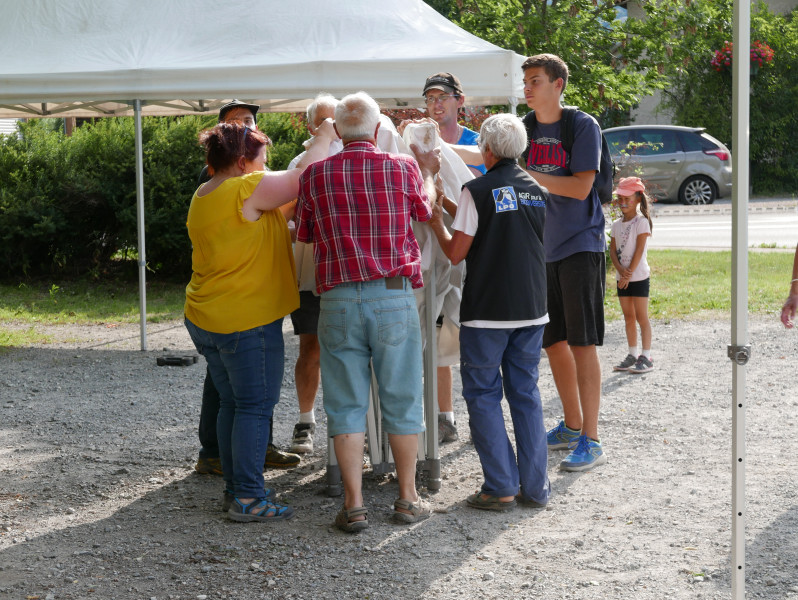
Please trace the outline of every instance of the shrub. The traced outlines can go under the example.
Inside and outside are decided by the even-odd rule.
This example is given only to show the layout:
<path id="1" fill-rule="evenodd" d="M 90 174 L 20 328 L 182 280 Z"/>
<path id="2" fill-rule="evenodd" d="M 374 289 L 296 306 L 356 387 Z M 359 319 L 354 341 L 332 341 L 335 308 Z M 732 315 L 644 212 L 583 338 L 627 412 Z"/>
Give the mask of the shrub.
<path id="1" fill-rule="evenodd" d="M 85 123 L 65 137 L 60 119 L 39 119 L 20 124 L 20 136 L 0 136 L 0 256 L 5 267 L 2 277 L 72 276 L 87 275 L 94 278 L 118 273 L 121 267 L 134 272 L 132 261 L 119 261 L 119 257 L 136 258 L 138 245 L 134 124 L 132 118 L 107 118 Z M 155 277 L 189 279 L 192 250 L 185 225 L 188 207 L 204 162 L 204 153 L 197 140 L 198 132 L 216 123 L 216 117 L 185 116 L 181 117 L 146 117 L 142 124 L 146 259 L 148 268 Z M 268 158 L 271 169 L 284 169 L 290 159 L 303 150 L 302 142 L 307 136 L 303 118 L 287 114 L 258 115 L 259 125 L 275 142 Z"/>

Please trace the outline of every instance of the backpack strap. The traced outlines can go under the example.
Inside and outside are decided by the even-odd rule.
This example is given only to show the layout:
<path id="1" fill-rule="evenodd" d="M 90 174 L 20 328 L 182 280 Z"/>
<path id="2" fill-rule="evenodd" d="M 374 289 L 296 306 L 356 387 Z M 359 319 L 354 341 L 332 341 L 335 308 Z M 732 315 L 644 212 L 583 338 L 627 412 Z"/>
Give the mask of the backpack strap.
<path id="1" fill-rule="evenodd" d="M 563 106 L 560 128 L 560 134 L 563 150 L 570 155 L 574 141 L 574 127 L 576 118 L 577 108 L 572 106 Z"/>

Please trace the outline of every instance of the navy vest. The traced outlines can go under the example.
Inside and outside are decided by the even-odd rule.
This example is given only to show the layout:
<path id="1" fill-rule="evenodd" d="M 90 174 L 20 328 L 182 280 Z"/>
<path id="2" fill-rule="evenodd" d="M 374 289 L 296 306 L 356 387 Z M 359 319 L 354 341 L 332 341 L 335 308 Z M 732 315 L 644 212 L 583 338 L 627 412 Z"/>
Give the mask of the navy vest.
<path id="1" fill-rule="evenodd" d="M 460 320 L 519 321 L 541 318 L 547 313 L 545 256 L 543 246 L 543 232 L 548 191 L 537 184 L 533 178 L 512 159 L 503 159 L 494 165 L 487 174 L 467 182 L 465 186 L 473 197 L 478 215 L 478 229 L 466 258 L 466 276 L 460 310 Z"/>

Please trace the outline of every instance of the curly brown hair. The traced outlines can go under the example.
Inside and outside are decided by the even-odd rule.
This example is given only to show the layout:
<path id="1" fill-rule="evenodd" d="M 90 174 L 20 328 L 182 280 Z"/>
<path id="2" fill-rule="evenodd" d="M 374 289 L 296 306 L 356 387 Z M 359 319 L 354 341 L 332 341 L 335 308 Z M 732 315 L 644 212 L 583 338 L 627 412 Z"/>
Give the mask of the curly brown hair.
<path id="1" fill-rule="evenodd" d="M 206 148 L 206 162 L 213 173 L 223 170 L 234 164 L 242 156 L 249 161 L 256 159 L 264 146 L 272 144 L 267 135 L 255 129 L 250 129 L 237 120 L 232 122 L 222 122 L 211 128 L 201 131 L 199 135 L 199 142 Z"/>

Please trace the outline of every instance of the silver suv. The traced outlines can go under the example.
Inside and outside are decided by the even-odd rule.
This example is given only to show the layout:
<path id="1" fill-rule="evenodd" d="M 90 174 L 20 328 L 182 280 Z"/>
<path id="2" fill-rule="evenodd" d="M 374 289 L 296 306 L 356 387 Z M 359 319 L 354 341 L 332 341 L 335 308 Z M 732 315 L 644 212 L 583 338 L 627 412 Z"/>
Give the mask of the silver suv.
<path id="1" fill-rule="evenodd" d="M 619 173 L 623 176 L 639 174 L 646 183 L 650 194 L 659 199 L 669 199 L 692 205 L 711 204 L 717 198 L 721 198 L 730 194 L 732 185 L 730 152 L 726 146 L 705 132 L 704 128 L 660 125 L 634 125 L 604 129 L 604 134 Z"/>

